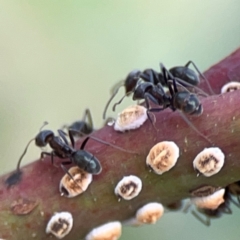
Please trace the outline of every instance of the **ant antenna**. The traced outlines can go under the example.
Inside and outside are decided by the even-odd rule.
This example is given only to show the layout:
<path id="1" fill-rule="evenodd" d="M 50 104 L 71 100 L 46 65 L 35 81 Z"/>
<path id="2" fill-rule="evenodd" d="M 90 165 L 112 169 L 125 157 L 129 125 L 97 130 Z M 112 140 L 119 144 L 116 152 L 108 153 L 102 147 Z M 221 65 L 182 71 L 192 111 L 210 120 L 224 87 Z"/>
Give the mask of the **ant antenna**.
<path id="1" fill-rule="evenodd" d="M 44 121 L 43 125 L 40 127 L 39 132 L 41 132 L 41 131 L 45 126 L 49 124 L 47 121 Z"/>
<path id="2" fill-rule="evenodd" d="M 21 171 L 20 170 L 20 164 L 22 160 L 22 159 L 27 152 L 29 146 L 32 141 L 36 139 L 34 138 L 30 140 L 24 150 L 24 151 L 20 157 L 18 161 L 17 168 L 17 172 Z"/>
<path id="3" fill-rule="evenodd" d="M 123 80 L 119 82 L 112 87 L 111 91 L 112 95 L 108 101 L 104 109 L 103 116 L 104 121 L 106 118 L 106 113 L 109 106 L 112 100 L 116 95 L 121 87 L 124 86 L 125 81 Z"/>
<path id="4" fill-rule="evenodd" d="M 117 88 L 108 101 L 104 109 L 103 115 L 103 119 L 106 119 L 106 113 L 109 106 L 112 100 L 116 95 L 117 94 L 120 87 L 124 85 L 122 85 L 118 88 Z"/>
<path id="5" fill-rule="evenodd" d="M 22 173 L 20 170 L 20 164 L 22 159 L 26 153 L 29 146 L 32 141 L 36 139 L 34 138 L 30 140 L 27 145 L 24 151 L 20 157 L 17 165 L 16 171 L 8 177 L 5 181 L 5 184 L 6 182 L 8 188 L 12 186 L 13 185 L 17 184 L 21 179 Z"/>
<path id="6" fill-rule="evenodd" d="M 16 171 L 17 170 L 18 173 L 20 170 L 20 165 L 23 158 L 27 152 L 29 146 L 32 141 L 35 140 L 35 136 L 34 138 L 30 140 L 24 150 L 24 151 L 20 157 L 18 161 L 17 167 Z M 43 124 L 40 128 L 39 131 L 41 131 L 43 127 L 47 125 L 49 123 L 46 121 L 45 120 Z"/>

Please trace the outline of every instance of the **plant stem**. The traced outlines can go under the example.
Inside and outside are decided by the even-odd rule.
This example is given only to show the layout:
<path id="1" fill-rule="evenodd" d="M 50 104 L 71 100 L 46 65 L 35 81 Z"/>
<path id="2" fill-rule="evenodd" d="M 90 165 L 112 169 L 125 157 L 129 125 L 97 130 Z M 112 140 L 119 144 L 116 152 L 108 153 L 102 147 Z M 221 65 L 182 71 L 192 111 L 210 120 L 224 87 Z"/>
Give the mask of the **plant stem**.
<path id="1" fill-rule="evenodd" d="M 73 230 L 63 239 L 82 239 L 93 228 L 104 223 L 117 220 L 122 221 L 133 217 L 138 208 L 147 203 L 155 201 L 168 205 L 190 197 L 190 191 L 205 184 L 224 187 L 233 182 L 240 180 L 240 152 L 239 148 L 240 130 L 240 111 L 239 107 L 240 97 L 239 91 L 218 95 L 223 84 L 231 80 L 237 81 L 240 77 L 240 48 L 231 55 L 209 69 L 205 74 L 213 89 L 217 95 L 206 97 L 201 99 L 204 111 L 200 117 L 188 117 L 192 124 L 217 147 L 221 148 L 225 155 L 225 164 L 219 173 L 211 177 L 198 176 L 194 170 L 192 162 L 196 155 L 206 147 L 211 147 L 211 144 L 198 134 L 183 120 L 178 111 L 165 110 L 155 114 L 156 118 L 155 129 L 148 120 L 138 129 L 124 133 L 114 132 L 113 127 L 107 126 L 95 132 L 93 136 L 121 147 L 127 150 L 134 151 L 138 154 L 130 154 L 92 140 L 87 144 L 86 149 L 97 157 L 101 162 L 103 169 L 100 175 L 95 175 L 92 182 L 86 192 L 79 196 L 72 199 L 61 197 L 58 189 L 60 180 L 64 173 L 61 168 L 54 167 L 48 157 L 42 161 L 38 160 L 22 168 L 22 181 L 8 189 L 5 184 L 6 175 L 0 177 L 0 238 L 11 240 L 32 239 L 52 239 L 51 235 L 46 235 L 45 230 L 48 221 L 54 212 L 69 211 L 73 216 Z M 145 164 L 146 157 L 152 146 L 161 141 L 173 141 L 180 147 L 180 156 L 175 167 L 162 175 L 157 175 L 149 171 Z M 142 179 L 143 188 L 139 196 L 129 201 L 121 200 L 120 203 L 114 193 L 115 186 L 122 177 L 129 175 L 135 175 Z M 15 215 L 11 208 L 12 203 L 20 198 L 30 200 L 37 204 L 33 211 L 24 216 Z M 206 83 L 202 82 L 199 86 L 206 91 L 208 90 Z M 62 162 L 58 158 L 56 164 Z M 77 148 L 82 143 L 78 141 Z"/>

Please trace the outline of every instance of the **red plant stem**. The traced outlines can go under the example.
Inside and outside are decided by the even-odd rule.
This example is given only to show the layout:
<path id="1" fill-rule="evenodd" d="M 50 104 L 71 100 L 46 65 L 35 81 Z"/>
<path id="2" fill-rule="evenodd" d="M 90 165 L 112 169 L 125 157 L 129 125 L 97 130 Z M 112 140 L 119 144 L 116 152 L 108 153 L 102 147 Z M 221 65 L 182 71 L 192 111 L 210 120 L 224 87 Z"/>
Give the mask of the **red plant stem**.
<path id="1" fill-rule="evenodd" d="M 192 161 L 198 153 L 206 147 L 212 146 L 206 140 L 195 132 L 182 118 L 179 113 L 168 110 L 156 113 L 156 131 L 148 121 L 139 129 L 124 133 L 115 132 L 112 127 L 107 126 L 95 132 L 94 136 L 122 147 L 127 150 L 134 150 L 137 154 L 126 153 L 100 143 L 90 140 L 85 149 L 94 154 L 101 162 L 103 169 L 100 175 L 94 176 L 93 181 L 85 193 L 72 199 L 61 197 L 58 188 L 60 180 L 64 173 L 60 167 L 56 168 L 47 157 L 44 161 L 38 160 L 22 168 L 23 174 L 21 182 L 11 188 L 7 188 L 4 182 L 7 176 L 1 176 L 0 181 L 0 238 L 11 240 L 32 239 L 52 239 L 51 235 L 46 235 L 45 230 L 48 221 L 54 212 L 67 211 L 72 213 L 74 221 L 72 231 L 63 239 L 82 239 L 93 228 L 107 222 L 117 220 L 122 221 L 134 216 L 137 209 L 147 202 L 154 201 L 160 202 L 165 205 L 190 197 L 190 191 L 204 184 L 224 187 L 233 182 L 240 180 L 240 152 L 239 148 L 240 132 L 240 111 L 239 107 L 240 95 L 238 90 L 227 94 L 210 96 L 202 99 L 202 103 L 204 111 L 201 116 L 189 118 L 194 125 L 217 146 L 225 153 L 225 165 L 219 173 L 209 178 L 202 176 L 197 177 L 197 173 L 193 169 Z M 180 157 L 175 167 L 162 175 L 156 175 L 145 166 L 145 159 L 151 147 L 158 142 L 167 140 L 173 141 L 180 147 Z M 215 93 L 219 94 L 222 85 L 231 80 L 237 81 L 240 77 L 240 48 L 228 57 L 212 67 L 205 73 Z M 143 182 L 143 188 L 139 196 L 129 201 L 122 200 L 118 203 L 118 199 L 114 194 L 114 189 L 118 181 L 123 177 L 131 174 L 140 177 Z M 15 215 L 11 209 L 11 203 L 21 198 L 34 201 L 38 204 L 32 212 L 24 216 Z M 207 91 L 207 86 L 203 81 L 199 87 Z M 82 142 L 77 142 L 79 147 Z"/>

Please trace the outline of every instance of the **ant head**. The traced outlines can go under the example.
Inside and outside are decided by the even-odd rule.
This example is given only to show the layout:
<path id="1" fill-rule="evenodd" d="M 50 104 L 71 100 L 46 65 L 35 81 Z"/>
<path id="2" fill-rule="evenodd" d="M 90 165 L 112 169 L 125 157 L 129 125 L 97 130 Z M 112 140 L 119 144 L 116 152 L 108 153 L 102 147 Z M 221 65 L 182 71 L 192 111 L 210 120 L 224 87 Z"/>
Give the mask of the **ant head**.
<path id="1" fill-rule="evenodd" d="M 136 70 L 136 69 L 132 71 L 127 75 L 124 85 L 125 87 L 126 93 L 133 92 L 138 80 L 141 73 L 141 71 L 140 70 Z"/>
<path id="2" fill-rule="evenodd" d="M 181 66 L 177 67 L 174 67 L 169 70 L 169 71 L 173 76 L 181 79 L 195 86 L 199 84 L 200 82 L 199 76 L 191 69 L 185 66 Z"/>
<path id="3" fill-rule="evenodd" d="M 78 167 L 89 173 L 94 174 L 99 174 L 102 170 L 101 164 L 100 164 L 99 160 L 90 153 L 84 150 L 78 150 L 72 155 L 73 161 Z"/>
<path id="4" fill-rule="evenodd" d="M 178 109 L 182 110 L 184 113 L 192 115 L 201 115 L 202 113 L 202 106 L 199 100 L 195 94 L 190 93 L 186 91 L 181 91 L 183 92 L 177 92 L 174 96 L 174 106 Z"/>
<path id="5" fill-rule="evenodd" d="M 54 133 L 50 130 L 42 130 L 44 131 L 40 131 L 38 135 L 35 138 L 35 144 L 39 147 L 45 147 L 54 136 Z"/>

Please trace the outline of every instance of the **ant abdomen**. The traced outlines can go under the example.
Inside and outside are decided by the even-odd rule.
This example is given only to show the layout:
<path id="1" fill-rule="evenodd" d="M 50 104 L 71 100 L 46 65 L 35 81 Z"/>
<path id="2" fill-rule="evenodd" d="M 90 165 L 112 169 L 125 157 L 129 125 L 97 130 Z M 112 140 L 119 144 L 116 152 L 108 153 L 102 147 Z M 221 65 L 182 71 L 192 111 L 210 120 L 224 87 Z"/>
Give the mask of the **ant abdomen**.
<path id="1" fill-rule="evenodd" d="M 199 100 L 196 95 L 185 91 L 181 91 L 183 92 L 177 92 L 174 96 L 174 100 L 173 98 L 174 103 L 175 104 L 173 104 L 175 108 L 183 111 L 184 113 L 192 115 L 201 115 L 203 110 L 202 106 Z"/>
<path id="2" fill-rule="evenodd" d="M 180 66 L 178 67 L 174 67 L 170 69 L 169 70 L 169 71 L 173 76 L 183 80 L 195 86 L 197 86 L 200 82 L 199 76 L 191 69 L 187 67 Z"/>
<path id="3" fill-rule="evenodd" d="M 86 151 L 81 150 L 78 150 L 72 155 L 72 159 L 75 164 L 80 168 L 89 173 L 94 174 L 99 174 L 102 170 L 101 164 L 100 163 L 98 159 L 90 153 Z"/>

